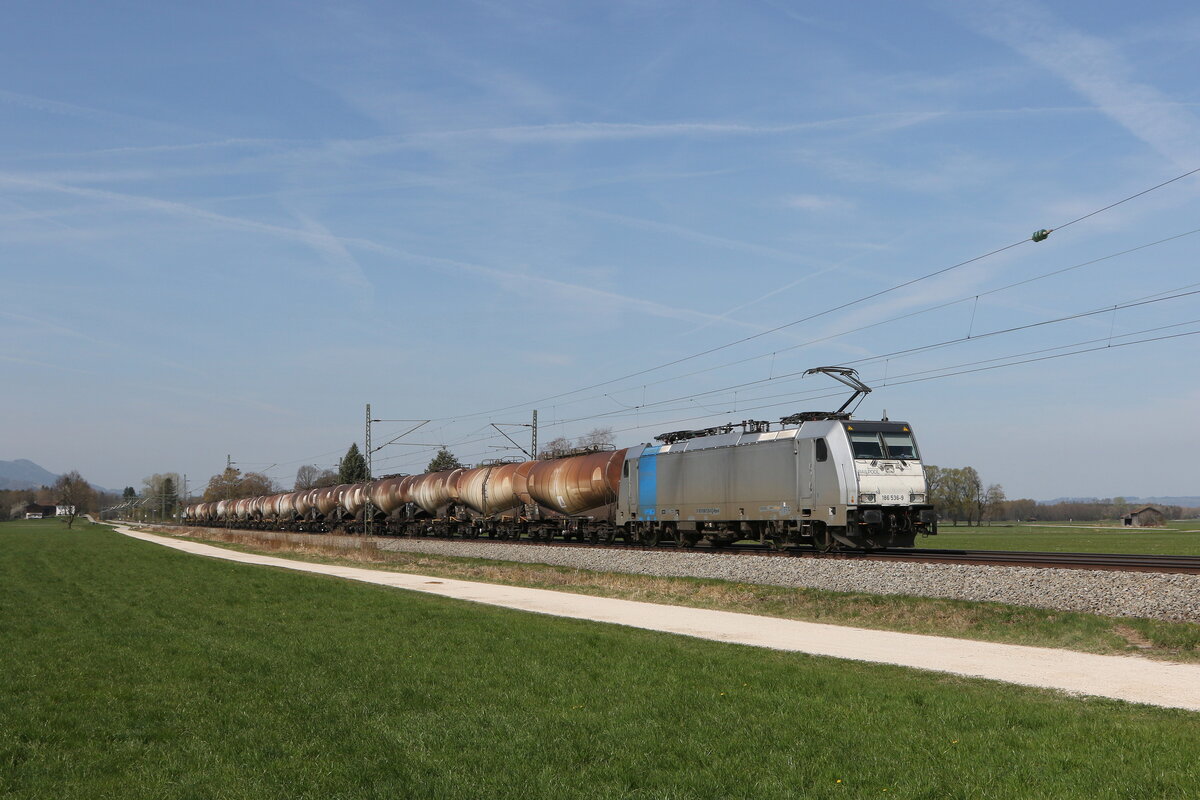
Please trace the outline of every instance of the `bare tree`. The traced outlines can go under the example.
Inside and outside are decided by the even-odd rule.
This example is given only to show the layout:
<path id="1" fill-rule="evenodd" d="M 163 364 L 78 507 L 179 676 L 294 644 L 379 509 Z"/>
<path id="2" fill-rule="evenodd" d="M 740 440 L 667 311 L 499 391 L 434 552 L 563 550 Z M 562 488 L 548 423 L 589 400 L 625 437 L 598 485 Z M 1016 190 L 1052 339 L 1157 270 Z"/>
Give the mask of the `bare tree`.
<path id="1" fill-rule="evenodd" d="M 571 440 L 560 436 L 548 442 L 540 448 L 539 459 L 552 459 L 561 457 L 569 454 L 574 448 Z"/>
<path id="2" fill-rule="evenodd" d="M 1005 492 L 1000 484 L 992 484 L 988 486 L 985 495 L 985 512 L 989 522 L 994 521 L 1003 514 L 1005 508 L 1006 498 Z"/>
<path id="3" fill-rule="evenodd" d="M 298 469 L 294 486 L 294 490 L 300 490 L 333 486 L 339 484 L 337 472 L 327 468 L 323 469 L 315 465 L 304 465 Z"/>
<path id="4" fill-rule="evenodd" d="M 65 506 L 69 508 L 67 516 L 67 527 L 71 528 L 76 517 L 79 513 L 92 510 L 95 500 L 95 492 L 88 482 L 82 477 L 78 471 L 73 470 L 60 476 L 53 487 L 56 505 Z"/>
<path id="5" fill-rule="evenodd" d="M 205 503 L 238 498 L 238 487 L 241 480 L 241 471 L 233 467 L 227 467 L 223 472 L 210 478 L 202 499 Z"/>
<path id="6" fill-rule="evenodd" d="M 254 472 L 249 472 L 244 475 L 239 483 L 237 498 L 264 496 L 277 493 L 281 489 L 266 474 Z"/>
<path id="7" fill-rule="evenodd" d="M 964 506 L 967 512 L 967 521 L 969 526 L 973 516 L 976 526 L 980 524 L 985 503 L 985 494 L 982 481 L 977 471 L 972 467 L 968 466 L 961 469 L 962 490 Z"/>
<path id="8" fill-rule="evenodd" d="M 604 428 L 596 428 L 576 440 L 576 447 L 583 449 L 592 449 L 597 450 L 614 448 L 615 442 L 615 437 L 611 427 Z"/>
<path id="9" fill-rule="evenodd" d="M 261 473 L 250 472 L 243 475 L 237 468 L 229 467 L 221 473 L 211 478 L 203 496 L 204 502 L 210 502 L 268 495 L 276 493 L 280 490 L 269 477 Z"/>
<path id="10" fill-rule="evenodd" d="M 320 472 L 320 468 L 315 465 L 302 465 L 297 471 L 294 486 L 294 490 L 303 490 L 315 488 Z"/>

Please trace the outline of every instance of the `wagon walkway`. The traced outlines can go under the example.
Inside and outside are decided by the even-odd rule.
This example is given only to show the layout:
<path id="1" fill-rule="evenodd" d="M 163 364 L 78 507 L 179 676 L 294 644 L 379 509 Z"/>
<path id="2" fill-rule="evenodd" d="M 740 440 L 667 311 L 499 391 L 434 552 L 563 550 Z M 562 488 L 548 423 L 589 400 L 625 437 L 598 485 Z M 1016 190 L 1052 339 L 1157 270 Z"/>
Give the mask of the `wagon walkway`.
<path id="1" fill-rule="evenodd" d="M 732 643 L 957 674 L 1153 705 L 1200 711 L 1200 665 L 1168 663 L 1131 656 L 1104 656 L 1060 650 L 844 627 L 735 613 L 596 597 L 546 590 L 498 585 L 334 565 L 309 563 L 264 555 L 237 552 L 196 542 L 179 540 L 114 525 L 121 534 L 194 554 L 237 562 L 321 574 L 485 604 L 550 615 L 617 624 Z"/>

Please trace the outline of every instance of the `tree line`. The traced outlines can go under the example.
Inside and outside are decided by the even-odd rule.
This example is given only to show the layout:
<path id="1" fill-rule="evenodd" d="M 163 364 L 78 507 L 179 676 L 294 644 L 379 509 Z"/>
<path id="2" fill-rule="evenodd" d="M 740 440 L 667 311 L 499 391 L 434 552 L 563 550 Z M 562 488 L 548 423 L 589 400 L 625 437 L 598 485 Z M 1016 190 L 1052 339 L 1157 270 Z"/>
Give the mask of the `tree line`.
<path id="1" fill-rule="evenodd" d="M 942 523 L 974 525 L 1005 520 L 1023 522 L 1035 521 L 1114 520 L 1146 504 L 1132 503 L 1121 497 L 1082 501 L 1062 501 L 1045 505 L 1031 498 L 1008 499 L 1000 484 L 985 485 L 974 467 L 948 468 L 929 465 L 925 467 L 929 502 L 934 505 Z M 1155 505 L 1169 520 L 1200 517 L 1200 509 L 1175 505 Z"/>
<path id="2" fill-rule="evenodd" d="M 927 487 L 927 498 L 935 507 L 942 522 L 950 521 L 956 527 L 962 520 L 968 525 L 980 525 L 983 521 L 996 519 L 998 514 L 1002 514 L 1006 498 L 1001 484 L 985 485 L 976 469 L 969 466 L 961 468 L 947 468 L 928 464 L 925 468 Z"/>
<path id="3" fill-rule="evenodd" d="M 116 495 L 99 492 L 75 469 L 59 476 L 53 485 L 40 487 L 36 489 L 13 489 L 0 491 L 0 520 L 24 518 L 25 508 L 32 503 L 41 506 L 70 506 L 74 511 L 65 517 L 70 528 L 77 516 L 96 511 L 105 503 L 116 499 Z"/>

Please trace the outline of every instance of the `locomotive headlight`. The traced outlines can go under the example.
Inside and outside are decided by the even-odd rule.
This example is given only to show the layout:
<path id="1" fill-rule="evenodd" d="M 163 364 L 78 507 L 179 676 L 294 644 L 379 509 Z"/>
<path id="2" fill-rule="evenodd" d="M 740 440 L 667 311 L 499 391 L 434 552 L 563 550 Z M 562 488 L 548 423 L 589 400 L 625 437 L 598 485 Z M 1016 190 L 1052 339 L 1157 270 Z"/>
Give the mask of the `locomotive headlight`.
<path id="1" fill-rule="evenodd" d="M 877 498 L 876 494 L 872 493 L 861 493 L 859 496 L 859 503 L 874 503 Z"/>
<path id="2" fill-rule="evenodd" d="M 910 493 L 910 503 L 924 503 L 926 499 L 925 493 Z"/>

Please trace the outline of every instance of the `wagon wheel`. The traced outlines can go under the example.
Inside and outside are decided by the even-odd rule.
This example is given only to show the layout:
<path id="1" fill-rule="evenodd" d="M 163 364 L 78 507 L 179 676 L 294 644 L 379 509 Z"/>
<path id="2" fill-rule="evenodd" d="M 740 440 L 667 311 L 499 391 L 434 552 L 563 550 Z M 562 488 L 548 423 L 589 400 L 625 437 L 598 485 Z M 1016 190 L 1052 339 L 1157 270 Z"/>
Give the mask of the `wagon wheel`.
<path id="1" fill-rule="evenodd" d="M 834 540 L 832 534 L 826 526 L 819 523 L 813 526 L 811 535 L 814 548 L 819 552 L 826 553 L 832 550 L 834 545 Z"/>
<path id="2" fill-rule="evenodd" d="M 649 527 L 643 531 L 641 537 L 643 544 L 650 547 L 655 547 L 659 544 L 661 533 L 657 527 Z"/>
<path id="3" fill-rule="evenodd" d="M 700 533 L 696 532 L 690 532 L 682 534 L 682 543 L 684 547 L 690 548 L 695 547 L 698 542 L 702 537 Z"/>

